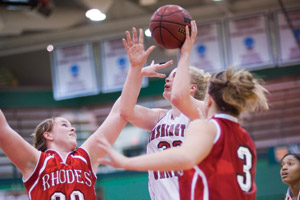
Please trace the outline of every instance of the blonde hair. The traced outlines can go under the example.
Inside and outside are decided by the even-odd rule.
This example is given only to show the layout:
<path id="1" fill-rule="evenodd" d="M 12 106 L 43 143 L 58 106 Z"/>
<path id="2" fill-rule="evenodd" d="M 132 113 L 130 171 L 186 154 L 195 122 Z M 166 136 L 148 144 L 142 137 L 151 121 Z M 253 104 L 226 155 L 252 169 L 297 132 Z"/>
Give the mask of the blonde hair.
<path id="1" fill-rule="evenodd" d="M 197 89 L 194 95 L 194 99 L 195 98 L 199 100 L 204 100 L 205 94 L 206 94 L 209 82 L 209 80 L 211 76 L 209 73 L 203 71 L 205 70 L 199 69 L 195 67 L 190 66 L 189 70 L 191 78 L 191 84 L 195 84 L 197 85 Z"/>
<path id="2" fill-rule="evenodd" d="M 261 84 L 262 80 L 255 79 L 251 73 L 243 69 L 236 71 L 234 71 L 233 67 L 229 67 L 226 71 L 220 72 L 213 75 L 211 79 L 208 93 L 212 96 L 217 105 L 219 110 L 232 115 L 239 116 L 241 112 L 253 112 L 257 110 L 268 110 L 268 105 L 265 93 L 269 93 Z"/>
<path id="3" fill-rule="evenodd" d="M 32 135 L 34 138 L 33 146 L 37 149 L 43 152 L 47 150 L 47 145 L 46 140 L 43 135 L 46 131 L 47 132 L 51 131 L 54 125 L 55 121 L 55 117 L 54 117 L 43 120 L 40 124 L 39 123 L 35 130 L 33 134 Z"/>

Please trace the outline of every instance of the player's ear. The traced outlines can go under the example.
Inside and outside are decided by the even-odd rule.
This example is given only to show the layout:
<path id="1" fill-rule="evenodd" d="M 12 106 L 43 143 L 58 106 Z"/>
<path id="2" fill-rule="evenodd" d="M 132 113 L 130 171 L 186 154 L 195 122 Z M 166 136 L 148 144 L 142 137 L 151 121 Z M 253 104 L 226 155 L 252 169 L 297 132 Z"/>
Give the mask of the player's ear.
<path id="1" fill-rule="evenodd" d="M 192 84 L 191 87 L 192 90 L 197 90 L 197 85 L 196 84 Z"/>
<path id="2" fill-rule="evenodd" d="M 206 107 L 207 108 L 211 107 L 213 99 L 212 100 L 211 94 L 210 96 L 207 92 L 204 99 L 205 108 Z"/>
<path id="3" fill-rule="evenodd" d="M 195 94 L 195 93 L 197 89 L 197 85 L 195 84 L 191 84 L 190 89 L 193 94 Z"/>
<path id="4" fill-rule="evenodd" d="M 45 132 L 44 131 L 43 136 L 46 140 L 48 140 L 52 141 L 53 139 L 53 137 L 51 133 L 49 132 Z"/>
<path id="5" fill-rule="evenodd" d="M 207 99 L 208 97 L 207 101 L 207 105 L 209 108 L 212 104 L 214 100 L 213 99 L 211 95 L 208 95 Z"/>

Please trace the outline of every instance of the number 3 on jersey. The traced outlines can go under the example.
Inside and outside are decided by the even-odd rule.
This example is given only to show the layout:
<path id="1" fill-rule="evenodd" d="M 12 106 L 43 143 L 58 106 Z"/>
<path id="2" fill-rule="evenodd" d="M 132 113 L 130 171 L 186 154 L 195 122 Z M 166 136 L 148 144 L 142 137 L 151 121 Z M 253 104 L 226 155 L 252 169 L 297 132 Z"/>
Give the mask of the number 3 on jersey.
<path id="1" fill-rule="evenodd" d="M 244 175 L 237 175 L 237 180 L 240 187 L 243 191 L 248 192 L 249 192 L 252 187 L 252 177 L 250 171 L 252 168 L 252 155 L 249 149 L 250 148 L 248 148 L 244 146 L 240 146 L 237 151 L 237 152 L 239 159 L 243 160 L 244 162 L 243 169 Z"/>

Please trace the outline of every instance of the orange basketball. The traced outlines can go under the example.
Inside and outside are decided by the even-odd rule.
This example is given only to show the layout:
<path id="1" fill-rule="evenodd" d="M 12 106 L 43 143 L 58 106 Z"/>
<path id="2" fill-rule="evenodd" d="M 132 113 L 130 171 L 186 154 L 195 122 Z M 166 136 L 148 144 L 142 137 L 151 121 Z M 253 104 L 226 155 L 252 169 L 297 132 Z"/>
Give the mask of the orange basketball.
<path id="1" fill-rule="evenodd" d="M 191 24 L 190 23 L 192 19 L 190 14 L 186 10 L 181 7 L 177 5 L 166 5 L 157 9 L 153 14 L 150 20 L 150 29 L 152 37 L 161 47 L 168 49 L 173 49 L 180 48 L 183 44 L 185 40 L 186 31 L 185 30 L 186 25 L 188 25 L 190 29 Z"/>

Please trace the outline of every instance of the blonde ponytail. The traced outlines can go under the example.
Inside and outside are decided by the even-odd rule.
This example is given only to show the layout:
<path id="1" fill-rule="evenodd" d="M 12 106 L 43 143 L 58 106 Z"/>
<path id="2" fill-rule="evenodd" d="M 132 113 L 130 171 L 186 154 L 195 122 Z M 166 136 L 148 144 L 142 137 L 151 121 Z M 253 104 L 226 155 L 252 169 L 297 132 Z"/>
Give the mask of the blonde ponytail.
<path id="1" fill-rule="evenodd" d="M 251 73 L 243 69 L 236 71 L 233 70 L 233 67 L 229 67 L 226 71 L 215 74 L 211 79 L 211 84 L 209 88 L 209 93 L 213 98 L 218 106 L 218 110 L 237 116 L 242 112 L 253 112 L 257 110 L 267 110 L 268 106 L 267 99 L 265 95 L 268 91 L 261 85 L 261 80 L 255 79 Z"/>

